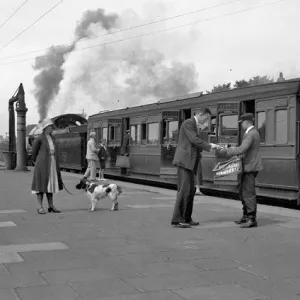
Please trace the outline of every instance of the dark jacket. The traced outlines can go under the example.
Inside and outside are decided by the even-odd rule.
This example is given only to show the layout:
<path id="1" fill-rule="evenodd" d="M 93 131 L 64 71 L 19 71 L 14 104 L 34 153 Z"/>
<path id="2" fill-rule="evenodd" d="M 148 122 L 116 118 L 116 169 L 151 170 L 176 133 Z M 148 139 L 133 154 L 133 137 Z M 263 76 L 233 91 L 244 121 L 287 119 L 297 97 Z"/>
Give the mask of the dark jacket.
<path id="1" fill-rule="evenodd" d="M 209 143 L 206 142 L 199 138 L 195 118 L 186 119 L 182 124 L 180 128 L 178 142 L 173 161 L 173 165 L 180 167 L 185 168 L 189 170 L 194 171 L 196 166 L 197 156 L 199 159 L 202 155 L 198 152 L 203 150 L 210 151 L 211 147 Z"/>
<path id="2" fill-rule="evenodd" d="M 129 151 L 129 147 L 127 147 L 131 144 L 132 140 L 131 136 L 127 134 L 126 134 L 123 140 L 122 146 L 121 149 L 121 155 L 124 155 L 128 153 Z"/>
<path id="3" fill-rule="evenodd" d="M 50 171 L 50 160 L 51 160 L 49 144 L 47 139 L 44 133 L 43 133 L 35 139 L 33 143 L 32 150 L 32 159 L 35 164 L 32 185 L 32 191 L 47 192 L 47 188 L 49 179 Z M 55 142 L 55 138 L 51 135 L 55 148 L 57 177 L 58 177 L 59 190 L 63 190 L 63 184 L 59 164 L 58 150 Z"/>
<path id="4" fill-rule="evenodd" d="M 100 161 L 105 161 L 107 160 L 107 156 L 108 156 L 107 152 L 103 146 L 101 144 L 100 148 L 100 152 L 99 150 L 98 155 Z"/>
<path id="5" fill-rule="evenodd" d="M 227 149 L 227 153 L 229 156 L 242 155 L 243 167 L 243 171 L 247 173 L 250 172 L 258 172 L 262 170 L 263 168 L 261 158 L 259 153 L 260 145 L 260 137 L 258 132 L 254 127 L 247 133 L 245 133 L 243 139 L 242 144 L 238 147 L 229 148 Z"/>

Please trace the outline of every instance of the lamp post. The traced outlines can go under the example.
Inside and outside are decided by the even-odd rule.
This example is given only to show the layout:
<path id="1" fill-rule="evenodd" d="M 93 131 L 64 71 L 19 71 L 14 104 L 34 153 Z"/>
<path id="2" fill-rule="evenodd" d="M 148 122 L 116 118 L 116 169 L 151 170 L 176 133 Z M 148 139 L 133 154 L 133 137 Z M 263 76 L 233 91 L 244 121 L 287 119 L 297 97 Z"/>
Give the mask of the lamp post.
<path id="1" fill-rule="evenodd" d="M 25 100 L 25 94 L 24 89 L 22 83 L 21 83 L 18 90 L 17 97 L 18 101 L 16 109 L 17 115 L 17 143 L 16 147 L 17 151 L 17 162 L 16 171 L 28 171 L 27 164 L 26 138 L 26 114 L 28 110 L 26 107 Z"/>

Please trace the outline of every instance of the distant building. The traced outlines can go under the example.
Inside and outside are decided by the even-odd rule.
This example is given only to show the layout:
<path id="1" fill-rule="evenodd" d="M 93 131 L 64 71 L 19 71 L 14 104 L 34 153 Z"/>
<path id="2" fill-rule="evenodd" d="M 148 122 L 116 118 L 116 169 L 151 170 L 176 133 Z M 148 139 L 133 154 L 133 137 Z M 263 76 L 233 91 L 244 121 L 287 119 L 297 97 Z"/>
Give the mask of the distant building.
<path id="1" fill-rule="evenodd" d="M 3 143 L 4 142 L 4 138 L 1 134 L 0 136 L 0 143 Z"/>

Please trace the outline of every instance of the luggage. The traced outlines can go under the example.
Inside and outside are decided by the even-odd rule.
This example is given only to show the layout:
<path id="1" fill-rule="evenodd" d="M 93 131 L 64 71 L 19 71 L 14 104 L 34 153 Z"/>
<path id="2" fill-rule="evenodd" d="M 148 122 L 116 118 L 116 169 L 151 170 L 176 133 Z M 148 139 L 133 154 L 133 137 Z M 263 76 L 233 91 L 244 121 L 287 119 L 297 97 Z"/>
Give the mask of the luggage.
<path id="1" fill-rule="evenodd" d="M 122 168 L 128 168 L 126 169 L 130 168 L 130 161 L 128 156 L 117 156 L 116 165 L 114 166 Z"/>

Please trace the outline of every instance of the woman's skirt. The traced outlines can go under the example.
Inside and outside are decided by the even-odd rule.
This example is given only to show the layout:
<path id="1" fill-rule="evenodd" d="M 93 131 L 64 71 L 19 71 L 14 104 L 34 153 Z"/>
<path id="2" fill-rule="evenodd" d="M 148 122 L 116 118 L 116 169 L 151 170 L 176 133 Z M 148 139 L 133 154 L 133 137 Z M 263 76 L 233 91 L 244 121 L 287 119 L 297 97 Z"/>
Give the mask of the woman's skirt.
<path id="1" fill-rule="evenodd" d="M 51 155 L 50 170 L 49 178 L 48 180 L 47 193 L 57 193 L 59 192 L 59 188 L 57 172 L 56 165 L 56 160 L 54 155 Z M 32 194 L 36 194 L 41 193 L 38 191 L 32 191 Z"/>

